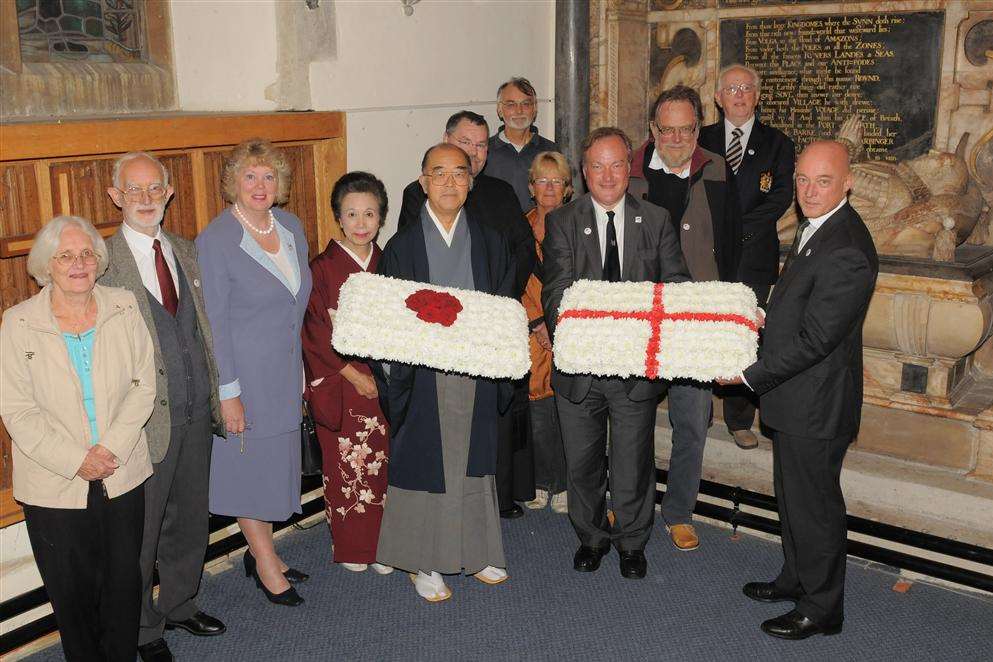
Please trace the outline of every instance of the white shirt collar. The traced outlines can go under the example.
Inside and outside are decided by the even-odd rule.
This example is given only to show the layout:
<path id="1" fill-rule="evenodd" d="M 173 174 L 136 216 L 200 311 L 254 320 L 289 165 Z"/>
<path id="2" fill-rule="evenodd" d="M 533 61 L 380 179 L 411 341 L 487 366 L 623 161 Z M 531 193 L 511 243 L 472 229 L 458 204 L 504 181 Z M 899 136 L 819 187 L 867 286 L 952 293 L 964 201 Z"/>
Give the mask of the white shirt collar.
<path id="1" fill-rule="evenodd" d="M 649 169 L 656 170 L 661 170 L 667 174 L 674 175 L 682 179 L 686 179 L 689 177 L 690 171 L 689 163 L 687 163 L 684 172 L 675 172 L 668 167 L 662 159 L 656 146 L 653 150 L 653 154 L 649 165 Z"/>
<path id="2" fill-rule="evenodd" d="M 600 249 L 601 263 L 606 259 L 606 239 L 607 211 L 614 212 L 614 219 L 615 233 L 618 244 L 618 257 L 623 273 L 624 261 L 624 242 L 625 220 L 624 216 L 625 198 L 622 198 L 611 211 L 601 205 L 591 196 L 597 227 L 599 245 Z"/>
<path id="3" fill-rule="evenodd" d="M 336 239 L 336 242 L 356 263 L 363 271 L 367 271 L 373 254 L 373 249 L 371 245 L 368 255 L 364 260 L 340 241 Z"/>
<path id="4" fill-rule="evenodd" d="M 811 226 L 815 229 L 819 228 L 820 226 L 847 203 L 847 196 L 842 199 L 840 203 L 829 212 L 820 216 L 807 219 Z"/>
<path id="5" fill-rule="evenodd" d="M 168 247 L 171 253 L 171 247 L 161 231 L 161 224 L 157 227 L 155 236 L 151 237 L 143 233 L 137 231 L 130 227 L 127 222 L 122 220 L 121 225 L 123 235 L 132 251 L 139 251 L 144 255 L 148 256 L 153 254 L 153 244 L 155 239 L 159 239 L 163 247 L 163 252 Z"/>
<path id="6" fill-rule="evenodd" d="M 737 128 L 741 129 L 742 134 L 739 140 L 743 150 L 747 148 L 749 137 L 755 122 L 755 115 L 753 114 L 749 119 Z M 725 137 L 725 153 L 731 142 L 733 136 L 732 132 L 736 126 L 725 117 L 724 121 Z"/>
<path id="7" fill-rule="evenodd" d="M 798 252 L 808 242 L 813 235 L 826 221 L 846 204 L 848 200 L 846 195 L 838 205 L 829 212 L 823 215 L 816 217 L 807 219 L 809 226 L 805 228 L 803 234 L 799 239 Z"/>
<path id="8" fill-rule="evenodd" d="M 524 145 L 520 146 L 515 144 L 506 137 L 505 133 L 502 129 L 498 134 L 499 139 L 515 148 L 515 150 L 519 153 L 528 145 L 527 141 Z"/>
<path id="9" fill-rule="evenodd" d="M 451 246 L 455 231 L 461 216 L 461 208 L 455 218 L 450 230 L 446 230 L 431 208 L 429 201 L 425 201 L 425 206 L 430 217 L 441 234 L 443 239 L 449 247 Z"/>

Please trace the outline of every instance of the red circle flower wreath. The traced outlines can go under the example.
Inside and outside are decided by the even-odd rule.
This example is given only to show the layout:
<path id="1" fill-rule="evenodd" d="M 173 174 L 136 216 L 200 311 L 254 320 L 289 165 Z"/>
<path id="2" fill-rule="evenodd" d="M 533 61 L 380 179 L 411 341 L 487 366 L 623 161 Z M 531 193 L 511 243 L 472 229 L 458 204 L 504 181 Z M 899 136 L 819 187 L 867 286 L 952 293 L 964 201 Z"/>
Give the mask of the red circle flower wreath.
<path id="1" fill-rule="evenodd" d="M 405 301 L 407 308 L 417 313 L 417 317 L 423 321 L 431 323 L 436 323 L 448 327 L 454 324 L 458 315 L 463 309 L 462 305 L 456 297 L 446 292 L 439 292 L 426 289 L 421 289 L 408 296 Z"/>

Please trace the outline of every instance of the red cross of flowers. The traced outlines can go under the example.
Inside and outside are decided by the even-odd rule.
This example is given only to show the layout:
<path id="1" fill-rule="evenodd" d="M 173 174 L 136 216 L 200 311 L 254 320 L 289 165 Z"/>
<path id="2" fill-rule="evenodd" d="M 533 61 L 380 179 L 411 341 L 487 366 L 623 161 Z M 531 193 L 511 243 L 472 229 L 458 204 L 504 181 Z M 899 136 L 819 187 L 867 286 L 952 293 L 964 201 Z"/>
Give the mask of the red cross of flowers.
<path id="1" fill-rule="evenodd" d="M 658 355 L 661 341 L 661 325 L 664 320 L 688 321 L 730 322 L 744 326 L 755 332 L 759 331 L 756 323 L 747 317 L 738 314 L 722 313 L 696 313 L 692 312 L 672 313 L 666 312 L 663 301 L 664 283 L 654 284 L 652 308 L 648 310 L 628 312 L 581 309 L 571 309 L 564 312 L 559 316 L 559 322 L 565 319 L 635 319 L 647 321 L 651 326 L 651 334 L 646 349 L 645 376 L 651 379 L 658 377 L 659 371 Z"/>

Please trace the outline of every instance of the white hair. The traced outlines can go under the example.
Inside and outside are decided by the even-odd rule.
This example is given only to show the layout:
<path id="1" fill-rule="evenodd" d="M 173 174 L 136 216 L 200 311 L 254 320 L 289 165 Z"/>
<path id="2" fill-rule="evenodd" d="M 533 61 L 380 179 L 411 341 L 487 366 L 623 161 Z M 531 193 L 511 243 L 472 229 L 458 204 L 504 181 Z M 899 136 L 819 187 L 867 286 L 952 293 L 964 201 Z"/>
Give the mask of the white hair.
<path id="1" fill-rule="evenodd" d="M 727 66 L 720 70 L 716 84 L 718 93 L 720 91 L 723 85 L 723 80 L 726 74 L 734 70 L 741 70 L 746 72 L 752 77 L 756 90 L 757 95 L 761 89 L 761 78 L 757 71 L 750 67 L 739 63 L 735 63 Z"/>
<path id="2" fill-rule="evenodd" d="M 168 171 L 159 159 L 153 155 L 146 152 L 138 151 L 124 154 L 116 160 L 113 167 L 112 176 L 113 186 L 118 189 L 122 189 L 121 172 L 126 164 L 138 158 L 145 158 L 151 161 L 158 166 L 162 174 L 162 183 L 163 187 L 168 187 L 169 183 L 169 175 Z"/>
<path id="3" fill-rule="evenodd" d="M 105 243 L 103 238 L 90 221 L 82 217 L 65 215 L 55 217 L 45 224 L 37 233 L 34 238 L 32 247 L 27 258 L 27 271 L 36 281 L 42 287 L 52 283 L 50 261 L 58 249 L 62 233 L 67 227 L 75 226 L 82 230 L 90 238 L 94 251 L 98 256 L 98 262 L 96 276 L 100 277 L 106 269 L 109 261 Z"/>

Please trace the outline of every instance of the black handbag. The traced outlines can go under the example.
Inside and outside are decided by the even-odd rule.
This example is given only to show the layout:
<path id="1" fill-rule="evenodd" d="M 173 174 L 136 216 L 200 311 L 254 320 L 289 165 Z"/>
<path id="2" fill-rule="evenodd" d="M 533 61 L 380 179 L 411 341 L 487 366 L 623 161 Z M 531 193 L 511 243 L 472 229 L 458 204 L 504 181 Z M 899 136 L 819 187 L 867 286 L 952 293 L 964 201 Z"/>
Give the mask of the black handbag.
<path id="1" fill-rule="evenodd" d="M 316 426 L 310 413 L 306 401 L 304 401 L 301 428 L 301 476 L 313 476 L 322 474 L 322 454 L 316 431 Z"/>

